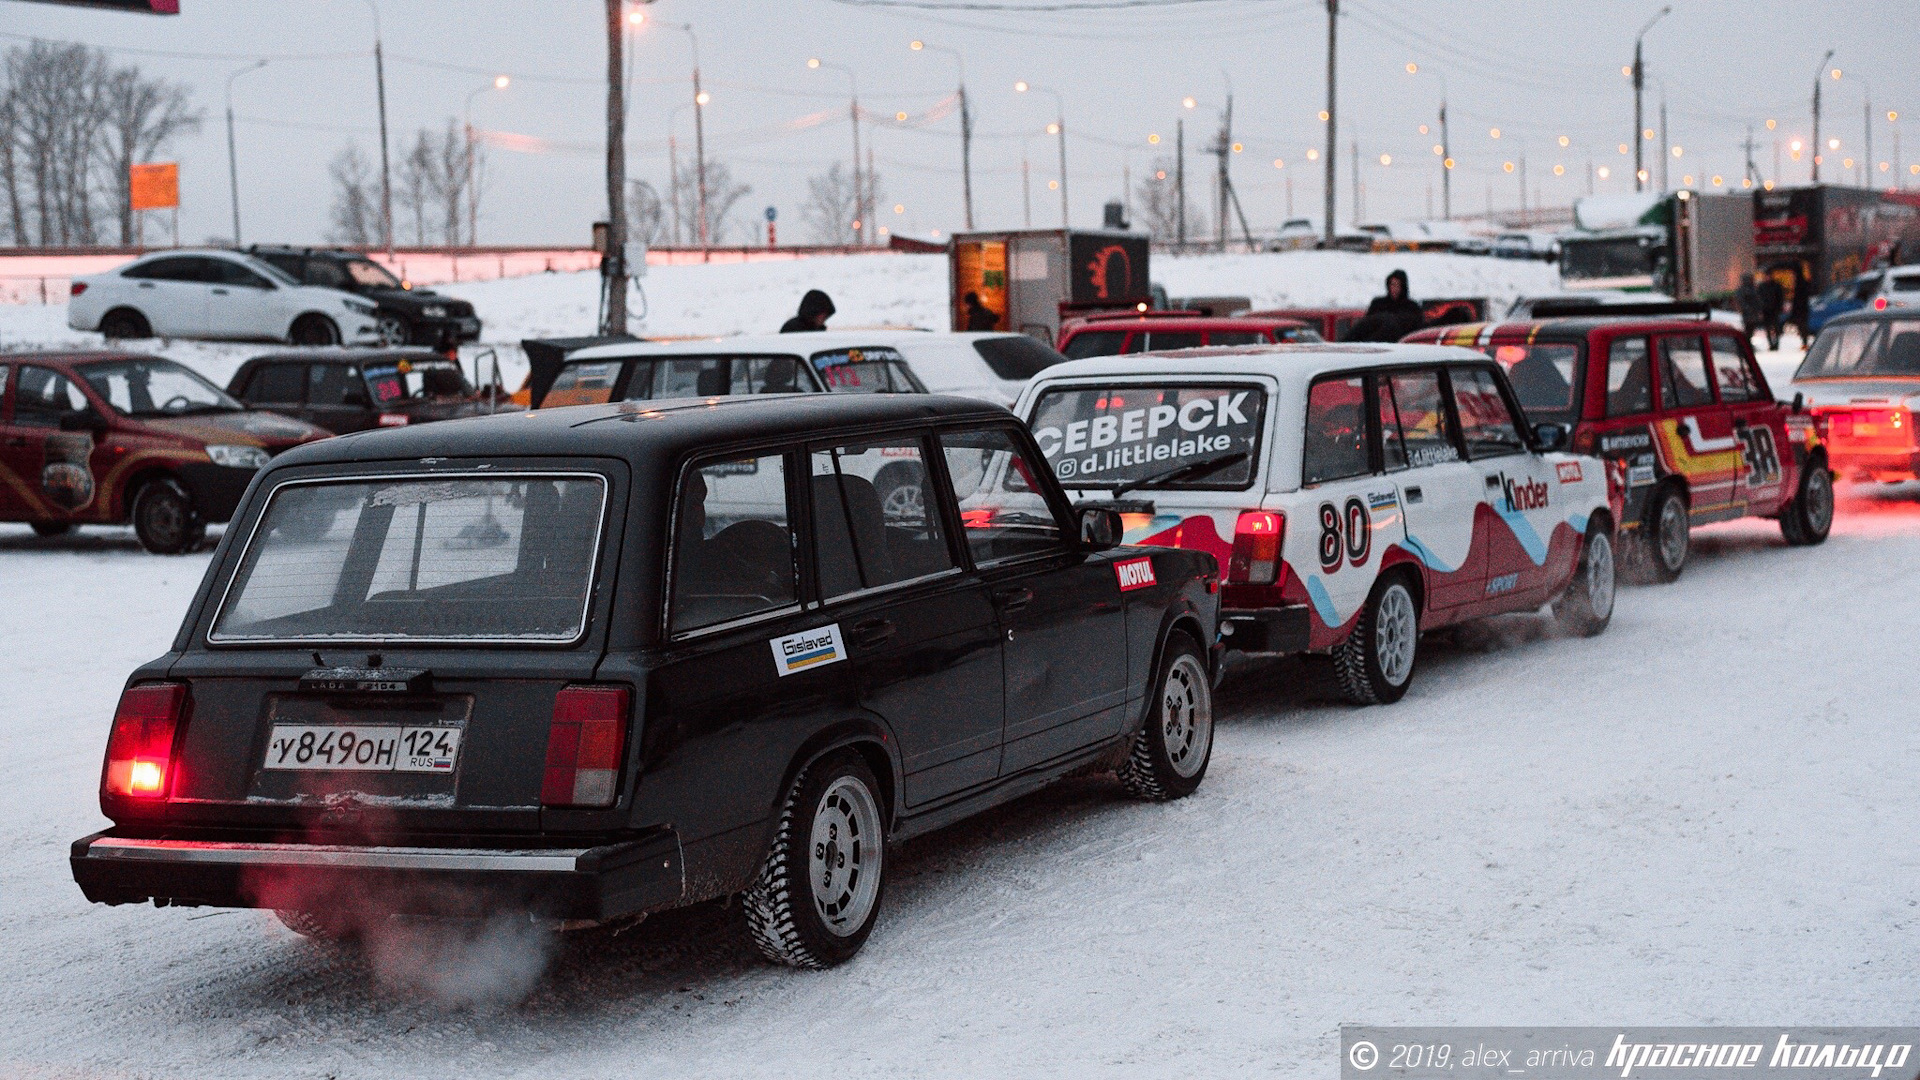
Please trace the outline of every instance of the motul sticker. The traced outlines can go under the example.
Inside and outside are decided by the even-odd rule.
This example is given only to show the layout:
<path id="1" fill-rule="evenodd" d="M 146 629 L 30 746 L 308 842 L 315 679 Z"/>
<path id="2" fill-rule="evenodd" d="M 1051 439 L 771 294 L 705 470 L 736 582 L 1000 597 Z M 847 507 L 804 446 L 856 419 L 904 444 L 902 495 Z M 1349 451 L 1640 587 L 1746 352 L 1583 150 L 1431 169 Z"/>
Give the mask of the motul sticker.
<path id="1" fill-rule="evenodd" d="M 775 661 L 777 674 L 782 677 L 807 669 L 824 666 L 844 660 L 846 655 L 838 624 L 801 632 L 770 640 Z"/>
<path id="2" fill-rule="evenodd" d="M 1558 479 L 1560 483 L 1578 483 L 1584 478 L 1579 462 L 1569 461 L 1557 463 Z"/>
<path id="3" fill-rule="evenodd" d="M 1114 567 L 1120 590 L 1124 592 L 1154 586 L 1156 582 L 1151 557 L 1141 557 L 1114 563 Z"/>

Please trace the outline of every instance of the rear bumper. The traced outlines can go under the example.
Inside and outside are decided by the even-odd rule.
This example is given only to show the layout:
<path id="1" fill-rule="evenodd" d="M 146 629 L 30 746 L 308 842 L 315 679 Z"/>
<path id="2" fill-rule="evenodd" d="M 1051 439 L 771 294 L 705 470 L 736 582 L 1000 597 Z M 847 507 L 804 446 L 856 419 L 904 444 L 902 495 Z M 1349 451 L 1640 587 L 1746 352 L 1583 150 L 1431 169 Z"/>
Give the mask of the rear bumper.
<path id="1" fill-rule="evenodd" d="M 337 845 L 244 841 L 156 839 L 117 836 L 112 829 L 75 841 L 69 856 L 75 880 L 89 901 L 110 904 L 151 901 L 173 905 L 294 909 L 316 911 L 355 910 L 402 914 L 463 914 L 505 909 L 526 910 L 561 919 L 602 920 L 673 906 L 684 896 L 684 869 L 677 835 L 664 829 L 637 839 L 595 847 L 518 849 Z"/>
<path id="2" fill-rule="evenodd" d="M 1894 480 L 1920 478 L 1920 449 L 1911 447 L 1899 448 L 1879 448 L 1851 447 L 1829 440 L 1826 444 L 1830 468 L 1840 477 L 1856 480 Z"/>
<path id="3" fill-rule="evenodd" d="M 1238 651 L 1264 653 L 1296 653 L 1305 651 L 1309 648 L 1310 622 L 1308 609 L 1303 606 L 1245 609 L 1222 609 L 1220 616 L 1221 639 L 1227 648 Z"/>

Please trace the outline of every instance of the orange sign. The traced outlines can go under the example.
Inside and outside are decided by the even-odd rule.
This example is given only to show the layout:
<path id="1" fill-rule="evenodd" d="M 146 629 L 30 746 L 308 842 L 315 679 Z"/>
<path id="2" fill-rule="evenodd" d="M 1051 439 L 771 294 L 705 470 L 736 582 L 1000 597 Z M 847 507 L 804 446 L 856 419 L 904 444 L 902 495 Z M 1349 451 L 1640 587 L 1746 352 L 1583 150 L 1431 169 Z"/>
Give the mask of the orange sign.
<path id="1" fill-rule="evenodd" d="M 158 162 L 133 164 L 130 169 L 131 208 L 135 210 L 178 208 L 178 162 Z"/>

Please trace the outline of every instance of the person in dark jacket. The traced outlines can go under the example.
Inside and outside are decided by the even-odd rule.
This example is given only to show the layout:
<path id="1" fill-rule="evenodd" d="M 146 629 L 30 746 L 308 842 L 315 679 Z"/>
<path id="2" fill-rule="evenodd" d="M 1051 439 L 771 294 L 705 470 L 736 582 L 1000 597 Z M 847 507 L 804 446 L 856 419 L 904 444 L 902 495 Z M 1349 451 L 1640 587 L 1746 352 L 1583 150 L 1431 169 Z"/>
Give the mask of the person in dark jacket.
<path id="1" fill-rule="evenodd" d="M 1762 321 L 1769 350 L 1777 351 L 1779 347 L 1785 301 L 1785 292 L 1778 279 L 1772 273 L 1763 273 L 1760 278 L 1757 289 Z"/>
<path id="2" fill-rule="evenodd" d="M 1762 325 L 1762 315 L 1756 279 L 1762 276 L 1757 272 L 1750 277 L 1744 277 L 1735 293 L 1735 305 L 1741 317 L 1744 335 L 1751 341 L 1754 331 Z"/>
<path id="3" fill-rule="evenodd" d="M 835 307 L 829 296 L 821 290 L 815 289 L 807 292 L 801 300 L 796 315 L 785 322 L 780 329 L 781 333 L 824 331 L 827 320 L 835 313 Z"/>
<path id="4" fill-rule="evenodd" d="M 999 325 L 999 315 L 991 309 L 985 306 L 977 292 L 970 291 L 965 294 L 964 301 L 966 311 L 965 320 L 967 330 L 973 332 L 996 331 Z"/>
<path id="5" fill-rule="evenodd" d="M 1409 295 L 1408 278 L 1404 270 L 1396 269 L 1389 274 L 1385 283 L 1386 295 L 1372 299 L 1365 315 L 1350 329 L 1347 341 L 1395 342 L 1422 328 L 1424 321 L 1423 309 Z"/>
<path id="6" fill-rule="evenodd" d="M 1814 337 L 1809 329 L 1810 317 L 1810 308 L 1813 286 L 1810 276 L 1802 266 L 1796 274 L 1793 292 L 1790 303 L 1791 320 L 1796 329 L 1803 353 L 1809 349 Z"/>

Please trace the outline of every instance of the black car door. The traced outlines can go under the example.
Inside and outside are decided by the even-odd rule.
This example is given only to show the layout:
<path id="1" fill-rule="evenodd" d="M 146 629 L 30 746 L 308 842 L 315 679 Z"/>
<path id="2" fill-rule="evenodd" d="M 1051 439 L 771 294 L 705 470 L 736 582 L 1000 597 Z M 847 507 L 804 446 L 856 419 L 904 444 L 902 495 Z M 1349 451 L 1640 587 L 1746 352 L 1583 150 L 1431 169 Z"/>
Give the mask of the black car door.
<path id="1" fill-rule="evenodd" d="M 1002 636 L 1005 676 L 1005 742 L 1000 773 L 1006 776 L 1119 733 L 1125 721 L 1127 659 L 1124 608 L 1112 561 L 1080 550 L 1066 524 L 1065 510 L 1037 481 L 1040 458 L 1011 427 L 992 426 L 940 434 L 943 459 L 957 503 L 970 558 L 994 600 Z"/>
<path id="2" fill-rule="evenodd" d="M 887 722 L 898 741 L 904 775 L 904 803 L 911 809 L 992 780 L 998 774 L 1002 733 L 1002 660 L 997 622 L 986 584 L 963 571 L 951 542 L 953 510 L 939 500 L 928 502 L 930 449 L 923 433 L 907 433 L 816 445 L 810 452 L 811 535 L 823 619 L 845 640 L 863 706 Z M 883 499 L 874 481 L 883 473 L 906 484 L 889 486 L 892 497 Z"/>

